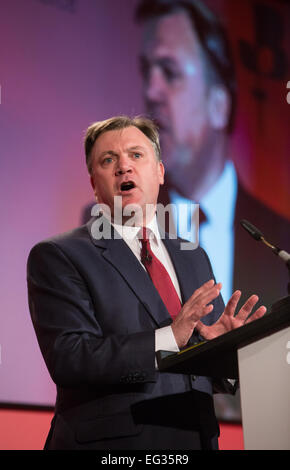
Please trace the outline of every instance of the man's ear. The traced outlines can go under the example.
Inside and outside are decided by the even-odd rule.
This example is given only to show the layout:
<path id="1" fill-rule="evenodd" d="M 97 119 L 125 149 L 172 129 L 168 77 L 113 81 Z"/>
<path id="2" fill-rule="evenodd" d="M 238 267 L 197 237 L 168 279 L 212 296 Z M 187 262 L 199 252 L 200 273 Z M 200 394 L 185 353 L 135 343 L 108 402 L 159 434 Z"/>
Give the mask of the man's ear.
<path id="1" fill-rule="evenodd" d="M 221 130 L 225 129 L 228 125 L 229 118 L 231 105 L 231 99 L 229 94 L 225 87 L 221 85 L 214 85 L 209 89 L 208 104 L 208 109 L 209 119 L 212 127 L 216 130 Z"/>
<path id="2" fill-rule="evenodd" d="M 95 188 L 94 181 L 92 175 L 90 175 L 90 182 L 93 189 L 95 192 Z"/>
<path id="3" fill-rule="evenodd" d="M 97 197 L 95 185 L 94 180 L 92 175 L 90 175 L 90 183 L 94 192 L 95 198 L 97 202 Z"/>
<path id="4" fill-rule="evenodd" d="M 159 170 L 158 168 L 159 174 L 159 184 L 162 185 L 164 184 L 164 179 L 165 169 L 163 164 L 160 160 L 159 165 Z"/>

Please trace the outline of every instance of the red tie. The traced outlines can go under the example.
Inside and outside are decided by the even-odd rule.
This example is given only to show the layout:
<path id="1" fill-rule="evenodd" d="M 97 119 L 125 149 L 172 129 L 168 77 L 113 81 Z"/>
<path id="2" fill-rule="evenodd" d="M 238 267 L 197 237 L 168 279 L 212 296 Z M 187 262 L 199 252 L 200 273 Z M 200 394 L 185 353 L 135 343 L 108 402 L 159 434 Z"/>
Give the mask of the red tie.
<path id="1" fill-rule="evenodd" d="M 151 249 L 150 244 L 148 237 L 148 232 L 144 226 L 142 232 L 142 237 L 141 242 L 142 246 L 141 251 L 141 262 L 145 267 L 151 279 L 157 290 L 167 309 L 169 313 L 173 319 L 177 316 L 181 308 L 181 304 L 175 288 L 168 273 L 163 265 L 154 254 Z"/>

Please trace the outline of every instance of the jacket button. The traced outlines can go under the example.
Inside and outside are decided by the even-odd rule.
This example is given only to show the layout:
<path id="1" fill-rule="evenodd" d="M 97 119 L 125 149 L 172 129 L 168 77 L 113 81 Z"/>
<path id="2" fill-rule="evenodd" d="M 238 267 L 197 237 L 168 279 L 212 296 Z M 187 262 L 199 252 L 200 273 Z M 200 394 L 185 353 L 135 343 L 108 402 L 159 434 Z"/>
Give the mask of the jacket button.
<path id="1" fill-rule="evenodd" d="M 121 376 L 120 381 L 120 382 L 125 383 L 129 383 L 131 380 L 132 379 L 128 376 Z"/>

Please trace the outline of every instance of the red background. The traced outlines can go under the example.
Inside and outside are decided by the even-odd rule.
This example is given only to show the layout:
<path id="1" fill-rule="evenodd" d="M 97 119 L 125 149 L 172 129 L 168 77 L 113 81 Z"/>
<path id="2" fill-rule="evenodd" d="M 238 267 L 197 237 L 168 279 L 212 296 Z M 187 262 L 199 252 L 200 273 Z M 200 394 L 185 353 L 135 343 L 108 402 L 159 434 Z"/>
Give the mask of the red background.
<path id="1" fill-rule="evenodd" d="M 51 411 L 39 411 L 8 409 L 0 409 L 0 450 L 40 450 L 43 448 L 53 414 Z M 220 450 L 244 450 L 242 428 L 240 424 L 222 423 L 220 425 L 221 433 L 219 441 Z"/>

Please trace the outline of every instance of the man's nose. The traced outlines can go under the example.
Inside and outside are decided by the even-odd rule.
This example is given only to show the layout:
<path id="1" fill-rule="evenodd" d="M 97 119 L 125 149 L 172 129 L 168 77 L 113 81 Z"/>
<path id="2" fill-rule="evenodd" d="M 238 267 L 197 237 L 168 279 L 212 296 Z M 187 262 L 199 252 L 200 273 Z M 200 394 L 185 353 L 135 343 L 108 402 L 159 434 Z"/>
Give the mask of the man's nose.
<path id="1" fill-rule="evenodd" d="M 132 172 L 132 163 L 128 156 L 124 156 L 120 155 L 117 161 L 115 173 L 116 175 L 120 175 L 130 172 L 128 173 Z"/>
<path id="2" fill-rule="evenodd" d="M 153 66 L 148 74 L 147 80 L 144 85 L 145 95 L 145 99 L 150 102 L 159 103 L 163 102 L 165 98 L 166 86 L 164 78 L 162 72 L 159 67 Z"/>

